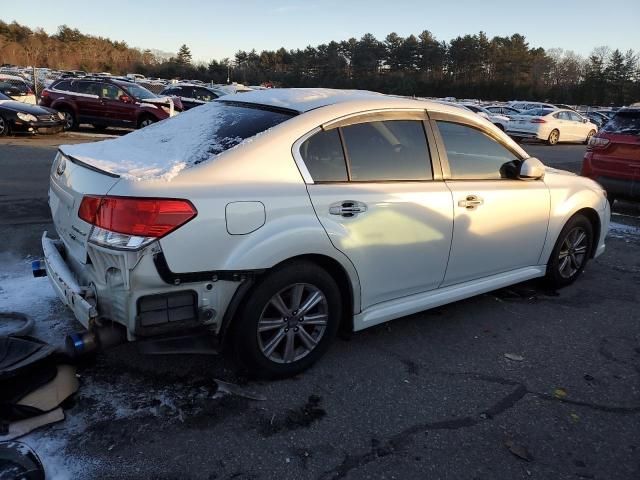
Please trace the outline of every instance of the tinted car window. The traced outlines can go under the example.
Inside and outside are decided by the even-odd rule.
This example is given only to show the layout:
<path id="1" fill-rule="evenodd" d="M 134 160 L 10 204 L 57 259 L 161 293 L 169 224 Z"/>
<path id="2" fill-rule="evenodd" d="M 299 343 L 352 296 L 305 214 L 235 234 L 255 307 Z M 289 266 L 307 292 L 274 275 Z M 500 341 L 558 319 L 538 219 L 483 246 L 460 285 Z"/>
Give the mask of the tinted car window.
<path id="1" fill-rule="evenodd" d="M 69 91 L 71 87 L 71 82 L 69 81 L 63 81 L 56 83 L 53 88 L 58 90 Z"/>
<path id="2" fill-rule="evenodd" d="M 199 87 L 193 87 L 193 98 L 203 101 L 209 102 L 219 97 L 209 90 L 205 88 Z"/>
<path id="3" fill-rule="evenodd" d="M 515 154 L 486 134 L 472 127 L 450 122 L 438 121 L 437 124 L 445 146 L 452 179 L 498 179 L 506 177 L 506 164 L 517 159 Z"/>
<path id="4" fill-rule="evenodd" d="M 584 118 L 579 115 L 575 113 L 571 112 L 566 112 L 570 119 L 571 120 L 577 122 L 582 122 L 583 119 Z"/>
<path id="5" fill-rule="evenodd" d="M 636 111 L 618 112 L 603 126 L 603 131 L 611 133 L 636 135 L 640 134 L 640 110 L 634 110 Z"/>
<path id="6" fill-rule="evenodd" d="M 80 81 L 82 82 L 72 82 L 73 89 L 72 91 L 83 94 L 100 96 L 100 86 L 98 83 L 94 82 Z"/>
<path id="7" fill-rule="evenodd" d="M 347 181 L 348 178 L 344 155 L 339 133 L 337 129 L 333 129 L 328 131 L 321 131 L 306 140 L 300 147 L 300 153 L 314 182 L 341 181 Z"/>
<path id="8" fill-rule="evenodd" d="M 342 128 L 343 136 L 350 166 L 351 180 L 356 181 L 425 180 L 432 179 L 431 163 L 423 125 L 421 121 L 411 120 L 394 120 L 373 122 L 352 125 Z"/>
<path id="9" fill-rule="evenodd" d="M 268 110 L 234 102 L 219 102 L 219 105 L 222 110 L 218 118 L 219 120 L 210 134 L 216 138 L 216 150 L 212 152 L 216 154 L 231 148 L 245 140 L 269 129 L 291 118 L 296 114 L 280 111 Z M 217 100 L 214 104 L 218 104 Z"/>

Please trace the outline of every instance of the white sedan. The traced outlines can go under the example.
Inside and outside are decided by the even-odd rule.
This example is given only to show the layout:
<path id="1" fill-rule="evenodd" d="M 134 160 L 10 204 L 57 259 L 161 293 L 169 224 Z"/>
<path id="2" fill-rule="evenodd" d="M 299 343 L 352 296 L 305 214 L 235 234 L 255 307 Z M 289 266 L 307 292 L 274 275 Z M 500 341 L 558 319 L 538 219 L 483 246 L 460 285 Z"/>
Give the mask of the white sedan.
<path id="1" fill-rule="evenodd" d="M 506 131 L 508 127 L 511 118 L 505 115 L 493 112 L 479 105 L 474 104 L 464 103 L 463 106 L 484 118 L 485 118 L 495 125 L 503 131 Z"/>
<path id="2" fill-rule="evenodd" d="M 57 293 L 89 332 L 74 336 L 71 343 L 75 349 L 161 335 L 182 335 L 196 327 L 218 336 L 253 374 L 280 378 L 303 371 L 324 354 L 339 328 L 357 331 L 410 314 L 541 276 L 555 288 L 570 284 L 581 274 L 588 260 L 603 254 L 611 210 L 601 187 L 592 180 L 545 167 L 486 119 L 452 105 L 364 92 L 321 89 L 273 89 L 228 96 L 114 140 L 61 147 L 51 170 L 49 200 L 58 240 L 43 234 L 44 266 Z"/>
<path id="3" fill-rule="evenodd" d="M 569 110 L 540 108 L 525 111 L 512 117 L 506 132 L 514 139 L 535 139 L 545 141 L 550 145 L 554 145 L 560 142 L 581 142 L 586 144 L 592 136 L 597 133 L 598 126 L 576 112 Z"/>

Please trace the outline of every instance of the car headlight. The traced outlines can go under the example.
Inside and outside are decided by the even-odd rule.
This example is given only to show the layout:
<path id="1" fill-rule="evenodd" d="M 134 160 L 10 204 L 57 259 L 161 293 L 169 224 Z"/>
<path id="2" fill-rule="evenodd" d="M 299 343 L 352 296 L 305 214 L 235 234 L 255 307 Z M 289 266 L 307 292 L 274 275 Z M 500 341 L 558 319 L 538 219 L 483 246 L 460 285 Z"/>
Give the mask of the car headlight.
<path id="1" fill-rule="evenodd" d="M 61 112 L 57 112 L 58 117 L 62 120 L 65 120 L 65 117 L 63 113 Z"/>
<path id="2" fill-rule="evenodd" d="M 17 115 L 17 117 L 21 120 L 25 122 L 35 122 L 38 120 L 37 119 L 34 115 L 18 112 Z"/>

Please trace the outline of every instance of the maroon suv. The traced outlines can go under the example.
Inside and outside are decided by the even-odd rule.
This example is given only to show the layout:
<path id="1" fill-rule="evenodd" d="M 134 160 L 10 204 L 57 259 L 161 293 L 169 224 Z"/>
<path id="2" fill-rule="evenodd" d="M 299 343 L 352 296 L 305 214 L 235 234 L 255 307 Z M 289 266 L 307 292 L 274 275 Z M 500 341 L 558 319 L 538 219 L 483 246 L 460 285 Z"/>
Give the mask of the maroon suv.
<path id="1" fill-rule="evenodd" d="M 636 199 L 640 200 L 640 106 L 619 109 L 599 132 L 589 140 L 587 151 L 584 157 L 581 174 L 599 182 L 606 189 L 611 205 L 616 198 Z"/>
<path id="2" fill-rule="evenodd" d="M 65 129 L 74 129 L 80 124 L 90 124 L 99 129 L 110 127 L 140 128 L 169 117 L 182 110 L 182 104 L 178 98 L 170 97 L 161 97 L 134 83 L 123 80 L 87 77 L 80 79 L 59 79 L 41 93 L 40 105 L 53 108 L 65 115 Z"/>

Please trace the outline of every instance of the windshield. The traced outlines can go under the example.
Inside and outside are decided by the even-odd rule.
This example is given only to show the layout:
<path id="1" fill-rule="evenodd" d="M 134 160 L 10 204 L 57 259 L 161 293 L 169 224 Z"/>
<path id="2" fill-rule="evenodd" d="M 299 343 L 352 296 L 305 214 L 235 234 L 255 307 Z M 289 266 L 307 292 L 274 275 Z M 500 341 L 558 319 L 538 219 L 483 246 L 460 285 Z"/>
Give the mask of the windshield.
<path id="1" fill-rule="evenodd" d="M 141 100 L 148 99 L 157 98 L 158 96 L 153 93 L 145 88 L 139 85 L 134 84 L 130 84 L 126 85 L 120 84 L 130 95 L 137 99 Z"/>
<path id="2" fill-rule="evenodd" d="M 622 134 L 632 134 L 636 135 L 640 134 L 640 110 L 635 111 L 621 112 L 616 113 L 614 117 L 603 127 L 603 131 L 611 133 Z"/>

